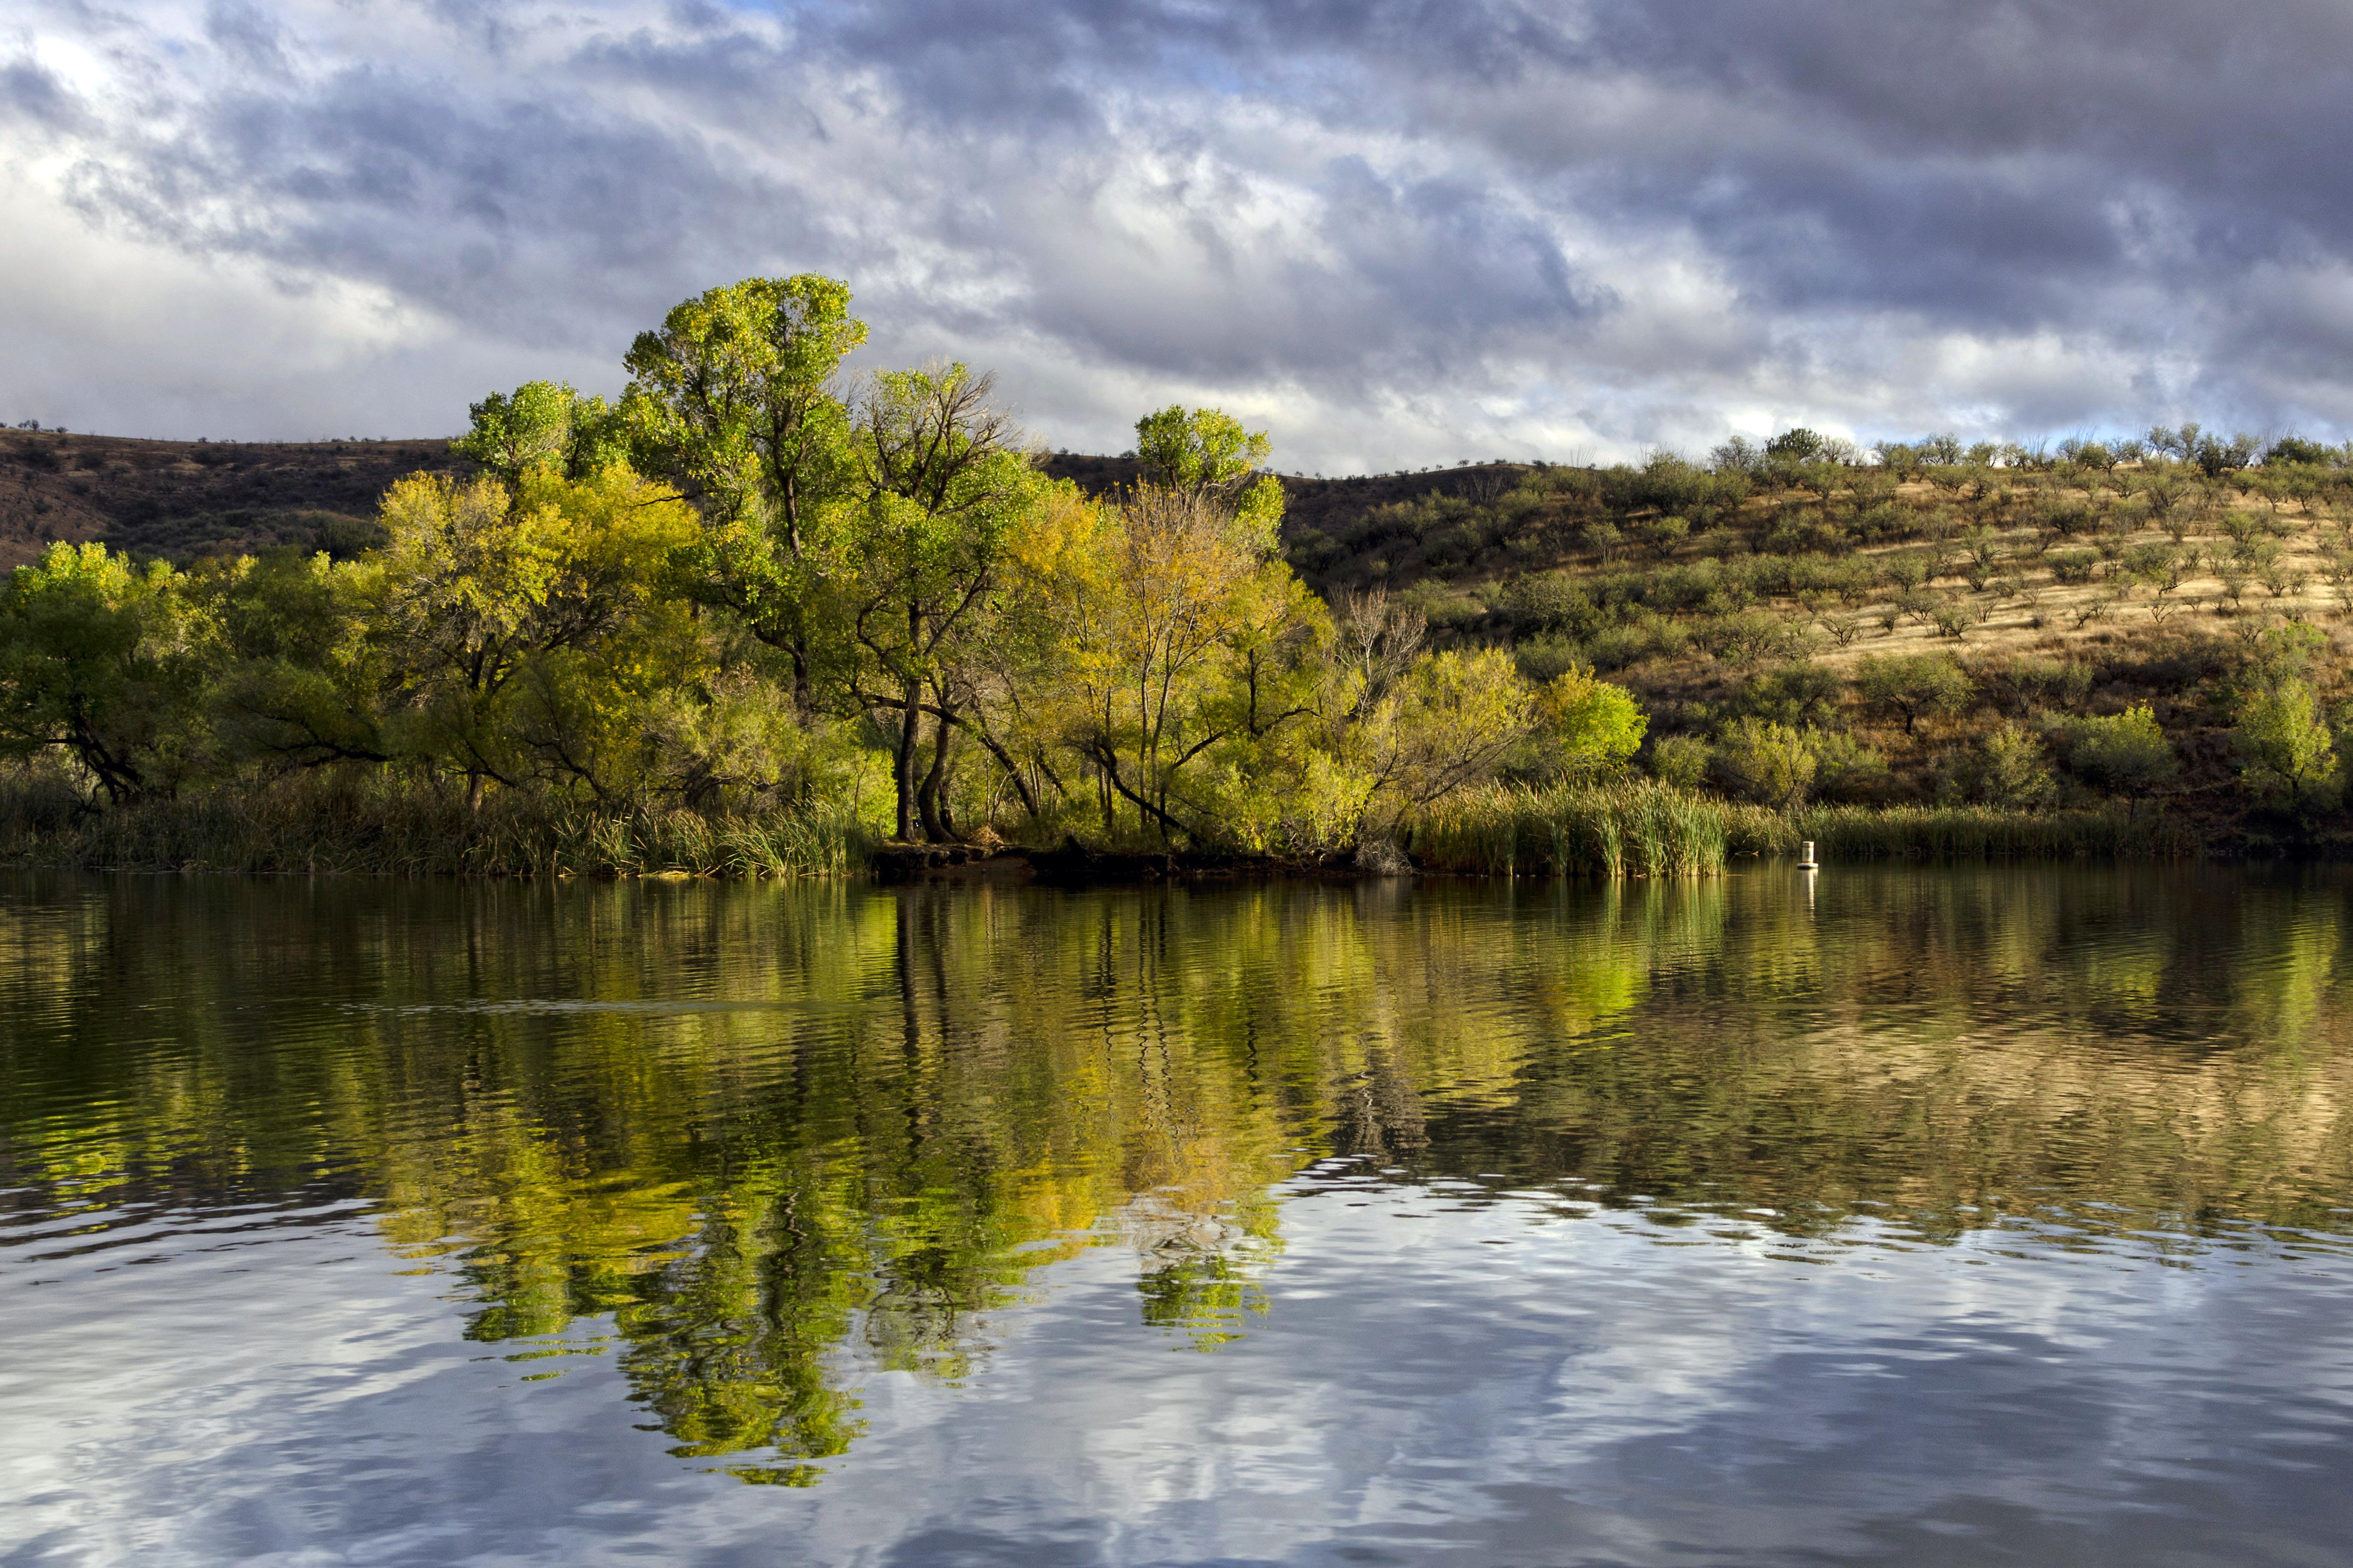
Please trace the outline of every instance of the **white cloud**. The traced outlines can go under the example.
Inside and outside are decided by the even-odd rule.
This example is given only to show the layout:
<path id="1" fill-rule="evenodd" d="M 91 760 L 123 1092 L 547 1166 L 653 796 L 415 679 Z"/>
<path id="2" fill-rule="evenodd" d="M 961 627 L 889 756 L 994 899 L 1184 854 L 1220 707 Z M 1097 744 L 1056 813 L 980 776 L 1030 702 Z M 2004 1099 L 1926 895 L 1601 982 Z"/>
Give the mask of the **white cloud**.
<path id="1" fill-rule="evenodd" d="M 849 279 L 874 329 L 871 362 L 950 353 L 989 366 L 1050 444 L 1115 451 L 1137 411 L 1172 400 L 1220 402 L 1273 427 L 1282 466 L 1342 472 L 1492 456 L 1614 457 L 1796 421 L 1866 437 L 1945 427 L 2027 434 L 2182 416 L 2336 430 L 2353 416 L 2353 374 L 2316 347 L 2342 340 L 2353 234 L 2335 231 L 2334 173 L 2303 156 L 2346 111 L 2298 60 L 2337 36 L 2324 13 L 2285 15 L 2240 46 L 2274 66 L 2263 89 L 2174 51 L 2161 17 L 2130 31 L 2038 6 L 1996 27 L 1697 5 L 1672 13 L 1599 0 L 1557 21 L 1508 5 L 1086 9 L 899 4 L 741 12 L 632 0 L 455 8 L 350 0 L 150 5 L 127 14 L 38 0 L 0 43 L 0 140 L 16 289 L 0 298 L 0 325 L 21 348 L 0 389 L 39 416 L 138 435 L 449 432 L 483 389 L 545 374 L 611 391 L 627 339 L 681 297 L 750 273 L 819 268 Z M 1939 37 L 1946 63 L 1905 87 L 1878 58 Z M 2044 101 L 2035 82 L 2077 80 L 2074 100 Z M 1870 51 L 1829 47 L 1862 26 Z"/>

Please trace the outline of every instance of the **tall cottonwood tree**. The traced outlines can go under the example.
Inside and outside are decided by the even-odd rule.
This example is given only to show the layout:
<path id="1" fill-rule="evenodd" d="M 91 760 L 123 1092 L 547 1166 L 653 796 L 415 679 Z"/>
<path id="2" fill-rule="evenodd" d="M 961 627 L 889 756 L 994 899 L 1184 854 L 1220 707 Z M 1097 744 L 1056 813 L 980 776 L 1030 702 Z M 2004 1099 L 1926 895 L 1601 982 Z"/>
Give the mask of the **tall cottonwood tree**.
<path id="1" fill-rule="evenodd" d="M 814 662 L 819 656 L 811 623 L 819 585 L 811 547 L 811 527 L 823 510 L 854 491 L 861 473 L 851 449 L 851 416 L 839 382 L 842 359 L 866 340 L 865 324 L 850 316 L 848 285 L 814 273 L 781 279 L 753 279 L 708 291 L 670 310 L 660 328 L 638 335 L 624 362 L 632 377 L 621 407 L 638 468 L 674 485 L 701 510 L 707 524 L 701 552 L 706 595 L 738 614 L 754 635 L 790 658 L 796 708 L 806 721 L 816 710 Z"/>
<path id="2" fill-rule="evenodd" d="M 913 839 L 920 815 L 925 835 L 938 841 L 955 835 L 941 806 L 954 731 L 965 717 L 956 671 L 989 616 L 1015 531 L 1031 517 L 1050 485 L 1021 449 L 1012 419 L 992 403 L 993 379 L 957 363 L 874 375 L 860 396 L 849 442 L 855 489 L 827 513 L 824 549 L 838 614 L 861 664 L 855 694 L 869 711 L 895 713 L 892 763 L 898 837 Z M 920 751 L 929 717 L 933 756 L 919 781 Z"/>

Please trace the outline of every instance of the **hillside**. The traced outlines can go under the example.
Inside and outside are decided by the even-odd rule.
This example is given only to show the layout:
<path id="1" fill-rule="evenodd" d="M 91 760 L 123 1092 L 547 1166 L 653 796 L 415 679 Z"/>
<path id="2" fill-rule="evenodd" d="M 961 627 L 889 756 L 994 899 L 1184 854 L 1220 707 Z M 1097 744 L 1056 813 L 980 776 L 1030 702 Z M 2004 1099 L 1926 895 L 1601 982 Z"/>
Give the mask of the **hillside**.
<path id="1" fill-rule="evenodd" d="M 206 555 L 248 552 L 281 543 L 343 550 L 372 536 L 376 504 L 393 479 L 418 470 L 465 472 L 474 465 L 449 453 L 446 439 L 283 443 L 174 442 L 49 432 L 0 431 L 0 570 L 31 560 L 50 541 L 103 540 L 117 548 L 185 563 Z M 1366 511 L 1433 495 L 1488 500 L 1504 493 L 1526 470 L 1497 466 L 1364 479 L 1284 479 L 1291 513 L 1286 531 L 1311 542 L 1310 552 L 1325 551 L 1324 539 L 1356 538 Z M 1096 494 L 1134 482 L 1138 465 L 1130 459 L 1064 454 L 1047 458 L 1046 469 Z"/>
<path id="2" fill-rule="evenodd" d="M 419 469 L 453 470 L 472 466 L 452 457 L 444 439 L 313 443 L 173 442 L 49 432 L 0 432 L 0 569 L 32 560 L 48 542 L 102 539 L 119 549 L 185 562 L 206 554 L 245 552 L 283 542 L 350 553 L 374 537 L 376 502 L 394 479 Z"/>

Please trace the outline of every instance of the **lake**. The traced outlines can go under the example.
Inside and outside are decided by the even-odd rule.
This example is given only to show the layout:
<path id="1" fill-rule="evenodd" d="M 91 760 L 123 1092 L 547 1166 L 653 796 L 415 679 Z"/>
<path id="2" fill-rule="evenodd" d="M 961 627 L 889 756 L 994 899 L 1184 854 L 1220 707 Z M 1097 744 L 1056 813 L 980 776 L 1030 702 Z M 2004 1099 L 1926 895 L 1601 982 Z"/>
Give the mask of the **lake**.
<path id="1" fill-rule="evenodd" d="M 1383 883 L 1067 891 L 1018 887 L 321 882 L 13 876 L 0 891 L 0 1563 L 1638 1564 L 2337 1564 L 2353 1529 L 2353 879 L 2332 871 L 2226 868 L 1789 869 L 1682 885 Z"/>

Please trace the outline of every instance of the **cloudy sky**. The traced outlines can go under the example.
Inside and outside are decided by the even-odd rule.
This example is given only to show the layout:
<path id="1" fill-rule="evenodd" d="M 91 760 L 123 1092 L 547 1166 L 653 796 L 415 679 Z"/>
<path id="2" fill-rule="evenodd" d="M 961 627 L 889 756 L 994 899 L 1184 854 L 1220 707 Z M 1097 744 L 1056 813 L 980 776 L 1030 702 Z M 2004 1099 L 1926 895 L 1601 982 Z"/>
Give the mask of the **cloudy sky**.
<path id="1" fill-rule="evenodd" d="M 2062 435 L 2177 420 L 2342 437 L 2353 414 L 2353 10 L 2334 0 L 948 0 L 730 6 L 614 0 L 13 0 L 0 16 L 0 416 L 137 436 L 246 437 L 448 434 L 484 390 L 543 374 L 612 392 L 628 339 L 686 294 L 746 275 L 816 269 L 849 279 L 873 331 L 868 363 L 950 355 L 995 368 L 1029 427 L 1049 445 L 1116 451 L 1138 410 L 1174 400 L 1219 403 L 1273 428 L 1280 467 L 1336 473 L 1493 457 L 1612 458 L 1804 423 L 1851 435 Z"/>

